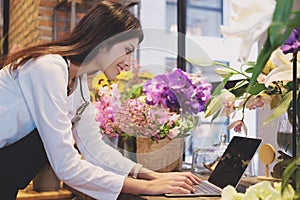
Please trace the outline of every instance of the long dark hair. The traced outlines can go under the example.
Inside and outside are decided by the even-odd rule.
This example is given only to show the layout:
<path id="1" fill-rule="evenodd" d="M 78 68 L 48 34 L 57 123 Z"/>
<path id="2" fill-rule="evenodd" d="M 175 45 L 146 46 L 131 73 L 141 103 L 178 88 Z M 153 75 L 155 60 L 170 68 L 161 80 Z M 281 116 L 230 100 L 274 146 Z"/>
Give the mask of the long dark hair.
<path id="1" fill-rule="evenodd" d="M 58 54 L 67 58 L 73 63 L 80 65 L 84 62 L 90 61 L 94 55 L 89 54 L 96 48 L 100 48 L 104 41 L 107 48 L 120 41 L 120 39 L 116 40 L 116 36 L 122 34 L 121 41 L 134 38 L 139 38 L 140 43 L 143 39 L 143 34 L 140 22 L 132 13 L 130 13 L 126 7 L 117 1 L 113 0 L 104 0 L 99 2 L 96 6 L 89 10 L 87 14 L 83 17 L 74 29 L 67 36 L 60 40 L 54 41 L 23 49 L 8 55 L 2 63 L 0 68 L 10 64 L 10 69 L 13 70 L 17 69 L 29 60 L 34 59 L 47 54 Z"/>

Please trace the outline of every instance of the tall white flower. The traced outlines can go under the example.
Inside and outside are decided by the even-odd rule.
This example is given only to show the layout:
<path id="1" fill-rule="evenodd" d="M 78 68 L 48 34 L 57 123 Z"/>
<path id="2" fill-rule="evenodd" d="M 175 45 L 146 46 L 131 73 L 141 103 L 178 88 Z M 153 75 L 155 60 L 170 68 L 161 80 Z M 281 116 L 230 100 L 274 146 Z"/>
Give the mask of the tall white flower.
<path id="1" fill-rule="evenodd" d="M 224 36 L 231 37 L 237 37 L 242 39 L 242 43 L 240 48 L 240 52 L 239 61 L 245 62 L 249 55 L 251 48 L 255 42 L 263 39 L 266 35 L 266 31 L 271 23 L 276 4 L 276 0 L 230 0 L 231 5 L 234 12 L 235 12 L 236 16 L 232 17 L 232 24 L 229 26 L 221 26 L 221 31 Z"/>
<path id="2" fill-rule="evenodd" d="M 292 57 L 292 54 L 283 54 L 282 51 L 283 50 L 277 49 L 272 54 L 270 59 L 276 67 L 266 76 L 265 83 L 266 87 L 270 85 L 274 81 L 286 81 L 286 82 L 294 80 L 293 79 L 293 66 L 291 61 Z M 297 59 L 298 64 L 297 65 L 297 77 L 300 78 L 300 61 L 298 60 Z M 300 53 L 298 53 L 298 56 L 300 56 Z"/>

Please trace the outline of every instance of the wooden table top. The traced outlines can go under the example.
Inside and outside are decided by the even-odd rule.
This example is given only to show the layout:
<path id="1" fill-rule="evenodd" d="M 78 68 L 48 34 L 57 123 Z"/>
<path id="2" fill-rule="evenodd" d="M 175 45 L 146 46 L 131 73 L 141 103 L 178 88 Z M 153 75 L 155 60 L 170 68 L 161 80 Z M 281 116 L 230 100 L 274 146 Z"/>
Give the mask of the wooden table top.
<path id="1" fill-rule="evenodd" d="M 126 194 L 121 194 L 118 199 L 119 200 L 219 200 L 222 198 L 220 197 L 169 197 L 169 198 L 165 196 L 142 196 Z"/>
<path id="2" fill-rule="evenodd" d="M 74 196 L 78 196 L 80 199 L 85 200 L 93 200 L 93 198 L 87 196 L 73 189 L 66 185 L 62 185 L 60 190 L 56 191 L 38 192 L 33 190 L 32 188 L 32 184 L 29 184 L 24 190 L 20 190 L 17 197 L 17 200 L 46 200 L 44 199 L 50 200 L 54 200 L 58 199 L 65 200 L 71 200 Z M 144 195 L 137 195 L 127 194 L 121 193 L 118 199 L 119 200 L 165 200 L 169 199 L 176 200 L 192 200 L 190 199 L 197 200 L 219 200 L 222 198 L 218 197 L 169 197 L 169 198 L 163 195 L 156 196 Z M 242 190 L 258 182 L 258 179 L 255 177 L 243 177 L 239 185 L 240 189 Z M 204 179 L 206 178 L 201 178 Z"/>
<path id="3" fill-rule="evenodd" d="M 140 196 L 124 196 L 124 199 L 121 194 L 120 197 L 118 200 L 157 200 L 192 200 L 219 200 L 222 198 L 220 197 L 169 197 L 169 198 L 163 195 L 157 196 L 142 195 Z M 243 191 L 248 187 L 260 181 L 255 177 L 243 177 L 241 180 L 239 185 L 237 189 L 241 191 Z M 203 179 L 207 179 L 206 175 L 200 178 Z"/>

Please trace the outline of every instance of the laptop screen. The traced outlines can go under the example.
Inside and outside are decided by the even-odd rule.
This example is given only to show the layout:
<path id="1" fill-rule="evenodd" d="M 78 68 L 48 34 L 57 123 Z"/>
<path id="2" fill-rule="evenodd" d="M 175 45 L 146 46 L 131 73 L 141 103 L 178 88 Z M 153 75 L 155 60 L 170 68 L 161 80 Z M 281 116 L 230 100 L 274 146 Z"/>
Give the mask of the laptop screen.
<path id="1" fill-rule="evenodd" d="M 208 181 L 221 188 L 223 188 L 229 185 L 236 187 L 238 183 L 255 153 L 261 142 L 261 139 L 244 137 L 234 136 L 231 140 L 216 167 L 210 176 Z"/>

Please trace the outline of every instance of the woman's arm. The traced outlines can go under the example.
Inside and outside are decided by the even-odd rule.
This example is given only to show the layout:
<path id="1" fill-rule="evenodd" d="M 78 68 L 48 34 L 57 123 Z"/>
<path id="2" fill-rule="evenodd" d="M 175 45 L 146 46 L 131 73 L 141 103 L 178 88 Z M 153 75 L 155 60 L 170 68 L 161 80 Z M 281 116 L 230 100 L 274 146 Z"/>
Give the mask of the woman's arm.
<path id="1" fill-rule="evenodd" d="M 189 172 L 168 172 L 164 173 L 156 172 L 147 168 L 143 167 L 139 164 L 136 164 L 131 170 L 129 175 L 133 177 L 136 176 L 136 178 L 148 180 L 152 180 L 157 179 L 163 177 L 179 176 L 183 176 L 187 178 L 194 184 L 198 184 L 200 181 L 200 179 L 195 175 Z M 137 175 L 134 174 L 137 173 Z"/>
<path id="2" fill-rule="evenodd" d="M 140 179 L 140 180 L 129 178 L 125 179 L 125 182 L 122 191 L 126 193 L 145 194 L 155 194 L 176 193 L 187 193 L 194 192 L 193 184 L 197 184 L 201 181 L 198 177 L 193 174 L 189 172 L 175 172 L 159 173 L 143 167 L 139 163 L 133 167 L 130 173 L 131 176 Z M 142 178 L 143 180 L 142 182 L 138 183 L 135 181 L 141 181 Z M 138 188 L 135 184 L 139 185 Z"/>

